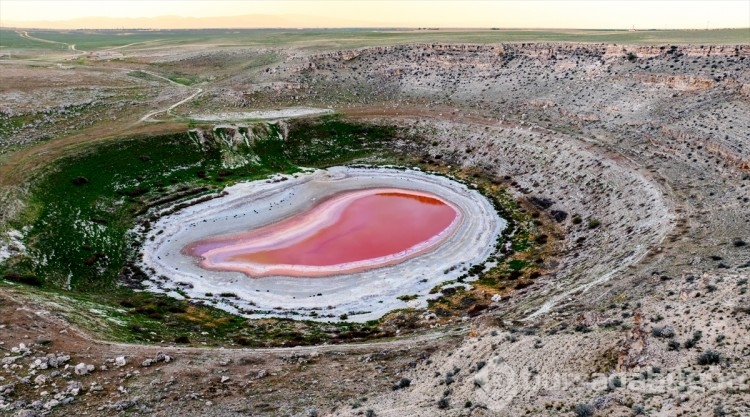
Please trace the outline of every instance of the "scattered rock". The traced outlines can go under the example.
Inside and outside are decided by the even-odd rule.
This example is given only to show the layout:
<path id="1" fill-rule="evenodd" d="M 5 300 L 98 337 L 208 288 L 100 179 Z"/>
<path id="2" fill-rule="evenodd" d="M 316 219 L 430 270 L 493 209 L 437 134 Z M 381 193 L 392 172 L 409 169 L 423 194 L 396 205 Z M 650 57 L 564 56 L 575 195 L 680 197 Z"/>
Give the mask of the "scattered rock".
<path id="1" fill-rule="evenodd" d="M 78 396 L 83 389 L 83 386 L 81 382 L 77 381 L 70 381 L 69 383 L 68 381 L 68 386 L 65 392 L 67 396 L 68 395 L 74 396 Z"/>
<path id="2" fill-rule="evenodd" d="M 162 352 L 158 352 L 155 357 L 154 360 L 156 362 L 163 362 L 168 363 L 171 361 L 171 357 L 167 355 Z"/>
<path id="3" fill-rule="evenodd" d="M 123 411 L 128 409 L 131 408 L 136 405 L 136 401 L 132 400 L 124 400 L 118 402 L 114 404 L 108 405 L 107 408 L 117 411 Z"/>
<path id="4" fill-rule="evenodd" d="M 127 364 L 126 360 L 124 356 L 120 356 L 115 359 L 115 366 L 120 367 L 122 367 L 126 365 Z"/>
<path id="5" fill-rule="evenodd" d="M 86 375 L 94 371 L 96 366 L 92 365 L 87 365 L 84 363 L 79 363 L 79 364 L 75 366 L 74 371 L 75 374 L 81 376 Z"/>

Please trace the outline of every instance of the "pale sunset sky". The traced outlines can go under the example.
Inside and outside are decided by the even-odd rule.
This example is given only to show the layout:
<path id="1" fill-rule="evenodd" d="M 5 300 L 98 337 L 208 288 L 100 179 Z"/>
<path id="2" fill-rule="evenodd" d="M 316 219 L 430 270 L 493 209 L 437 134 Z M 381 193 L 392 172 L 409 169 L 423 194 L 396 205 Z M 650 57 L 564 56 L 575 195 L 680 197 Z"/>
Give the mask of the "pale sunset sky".
<path id="1" fill-rule="evenodd" d="M 130 1 L 108 0 L 70 1 L 0 0 L 0 25 L 10 26 L 25 22 L 48 22 L 47 27 L 55 27 L 57 22 L 76 19 L 76 23 L 82 27 L 119 23 L 109 18 L 123 19 L 129 27 L 218 27 L 446 27 L 554 28 L 625 29 L 633 27 L 637 29 L 674 29 L 739 28 L 750 27 L 750 0 L 702 1 L 643 1 L 639 0 L 621 1 L 423 1 L 396 0 L 386 1 L 354 0 L 322 1 L 314 0 L 278 0 L 258 1 L 244 0 L 186 1 L 150 0 Z M 204 19 L 224 17 L 220 20 Z"/>

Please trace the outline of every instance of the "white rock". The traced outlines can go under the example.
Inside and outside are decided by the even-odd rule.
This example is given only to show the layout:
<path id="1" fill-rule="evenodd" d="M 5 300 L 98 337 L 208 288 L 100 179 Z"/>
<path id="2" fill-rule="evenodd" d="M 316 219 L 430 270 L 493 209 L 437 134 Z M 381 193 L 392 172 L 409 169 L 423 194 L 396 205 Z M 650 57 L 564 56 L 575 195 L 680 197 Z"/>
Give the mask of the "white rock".
<path id="1" fill-rule="evenodd" d="M 53 399 L 45 403 L 43 407 L 46 409 L 50 409 L 55 407 L 61 403 L 57 400 Z"/>
<path id="2" fill-rule="evenodd" d="M 84 363 L 80 363 L 74 367 L 74 373 L 77 375 L 85 375 L 89 373 L 88 366 Z"/>
<path id="3" fill-rule="evenodd" d="M 124 356 L 120 356 L 115 359 L 115 364 L 117 367 L 121 367 L 126 365 L 127 363 Z"/>

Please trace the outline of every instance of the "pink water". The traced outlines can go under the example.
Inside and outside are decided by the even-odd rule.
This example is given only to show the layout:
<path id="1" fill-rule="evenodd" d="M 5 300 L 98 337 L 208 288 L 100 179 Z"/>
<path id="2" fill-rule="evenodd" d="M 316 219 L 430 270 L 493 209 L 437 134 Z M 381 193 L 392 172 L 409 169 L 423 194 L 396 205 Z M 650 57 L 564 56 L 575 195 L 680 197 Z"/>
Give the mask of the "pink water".
<path id="1" fill-rule="evenodd" d="M 340 193 L 293 217 L 257 229 L 195 242 L 184 249 L 187 254 L 202 258 L 200 265 L 207 269 L 239 271 L 251 276 L 279 275 L 302 276 L 318 276 L 357 271 L 400 262 L 435 246 L 446 237 L 446 233 L 461 215 L 452 205 L 429 193 L 390 188 L 361 190 Z"/>

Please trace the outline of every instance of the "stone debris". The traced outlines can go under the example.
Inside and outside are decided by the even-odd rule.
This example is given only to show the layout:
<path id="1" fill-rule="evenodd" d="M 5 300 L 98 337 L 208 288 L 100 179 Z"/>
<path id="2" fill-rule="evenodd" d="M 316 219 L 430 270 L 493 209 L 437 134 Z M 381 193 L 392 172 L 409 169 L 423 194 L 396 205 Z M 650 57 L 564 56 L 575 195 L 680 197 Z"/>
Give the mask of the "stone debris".
<path id="1" fill-rule="evenodd" d="M 22 356 L 27 356 L 31 354 L 32 353 L 30 349 L 23 343 L 19 343 L 19 345 L 11 348 L 11 352 L 17 354 L 21 352 Z"/>
<path id="2" fill-rule="evenodd" d="M 138 403 L 134 400 L 123 400 L 116 403 L 105 406 L 105 408 L 112 410 L 119 411 L 123 411 L 132 408 Z"/>
<path id="3" fill-rule="evenodd" d="M 81 376 L 86 375 L 94 371 L 96 368 L 94 365 L 82 363 L 77 364 L 74 369 L 75 374 Z"/>
<path id="4" fill-rule="evenodd" d="M 168 355 L 167 355 L 162 352 L 158 352 L 155 356 L 154 358 L 150 358 L 143 361 L 142 364 L 143 367 L 148 367 L 155 364 L 161 362 L 168 363 L 173 359 Z"/>
<path id="5" fill-rule="evenodd" d="M 115 366 L 120 367 L 122 367 L 126 365 L 127 364 L 126 360 L 124 356 L 120 356 L 116 358 L 115 359 Z"/>

